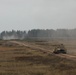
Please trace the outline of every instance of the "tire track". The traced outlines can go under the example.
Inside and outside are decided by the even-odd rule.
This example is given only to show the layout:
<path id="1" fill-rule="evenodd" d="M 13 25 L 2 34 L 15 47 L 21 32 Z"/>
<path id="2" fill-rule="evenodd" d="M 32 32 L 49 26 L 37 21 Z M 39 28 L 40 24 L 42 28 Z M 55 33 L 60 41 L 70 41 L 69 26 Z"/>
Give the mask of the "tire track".
<path id="1" fill-rule="evenodd" d="M 56 54 L 56 56 L 60 56 L 59 57 L 68 59 L 76 61 L 76 56 L 75 55 L 63 54 Z"/>
<path id="2" fill-rule="evenodd" d="M 37 46 L 35 44 L 35 46 L 28 43 L 25 43 L 17 41 L 9 41 L 11 42 L 19 45 L 22 46 L 28 47 L 34 49 L 39 50 L 48 54 L 53 54 L 51 51 L 45 49 Z M 75 55 L 65 54 L 54 54 L 55 55 L 59 57 L 68 59 L 76 61 L 76 56 Z"/>
<path id="3" fill-rule="evenodd" d="M 36 50 L 38 50 L 45 53 L 49 53 L 48 54 L 52 52 L 41 47 L 36 46 L 38 45 L 33 45 L 26 42 L 26 43 L 21 42 L 17 41 L 9 41 L 9 42 L 17 44 L 21 46 L 26 46 L 24 47 L 30 48 Z"/>

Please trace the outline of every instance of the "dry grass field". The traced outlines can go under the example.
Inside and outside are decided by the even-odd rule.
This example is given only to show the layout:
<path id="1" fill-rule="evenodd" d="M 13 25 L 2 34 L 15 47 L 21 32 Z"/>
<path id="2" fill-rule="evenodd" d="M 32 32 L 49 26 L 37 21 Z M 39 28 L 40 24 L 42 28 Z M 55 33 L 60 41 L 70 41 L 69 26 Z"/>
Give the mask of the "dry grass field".
<path id="1" fill-rule="evenodd" d="M 68 54 L 71 55 L 76 55 L 75 50 L 76 52 L 75 48 L 76 50 L 76 41 L 72 40 L 73 41 L 66 41 L 62 40 L 64 41 L 50 41 L 48 42 L 44 41 L 46 42 L 40 41 L 34 41 L 30 42 L 24 41 L 0 41 L 0 75 L 76 75 L 76 61 L 74 60 L 69 59 L 57 56 L 58 55 L 52 54 L 52 52 L 57 44 L 62 43 L 65 45 L 68 51 Z"/>

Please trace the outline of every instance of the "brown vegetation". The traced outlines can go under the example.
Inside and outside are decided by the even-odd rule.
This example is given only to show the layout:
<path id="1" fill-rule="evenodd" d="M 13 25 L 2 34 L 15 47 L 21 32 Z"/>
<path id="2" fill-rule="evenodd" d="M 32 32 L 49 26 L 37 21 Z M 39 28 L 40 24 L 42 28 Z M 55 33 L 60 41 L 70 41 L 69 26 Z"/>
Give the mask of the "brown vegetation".
<path id="1" fill-rule="evenodd" d="M 57 45 L 55 42 L 55 44 L 51 42 L 52 43 L 42 42 L 23 42 L 25 43 L 29 45 L 30 46 L 21 46 L 17 44 L 18 45 L 13 46 L 9 46 L 5 45 L 5 46 L 0 45 L 0 75 L 76 75 L 76 61 L 75 61 L 65 58 L 60 57 L 53 54 L 51 52 L 55 45 Z M 48 51 L 46 52 L 42 51 L 43 49 L 46 50 Z M 48 52 L 49 50 L 50 52 L 49 54 Z M 69 47 L 68 44 L 67 47 Z M 4 40 L 3 42 L 5 42 Z M 34 46 L 36 47 L 33 47 Z"/>

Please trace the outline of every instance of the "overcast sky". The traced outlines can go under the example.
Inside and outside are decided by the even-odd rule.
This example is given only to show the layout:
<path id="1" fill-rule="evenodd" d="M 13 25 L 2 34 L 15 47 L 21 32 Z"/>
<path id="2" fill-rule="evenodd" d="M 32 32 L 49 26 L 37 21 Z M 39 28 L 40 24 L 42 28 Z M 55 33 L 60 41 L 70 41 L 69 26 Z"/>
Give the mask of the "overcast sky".
<path id="1" fill-rule="evenodd" d="M 11 29 L 18 30 L 22 30 L 37 29 L 52 29 L 67 28 L 65 29 L 69 28 L 68 29 L 76 28 L 76 0 L 0 0 L 0 31 L 7 30 L 13 30 Z"/>

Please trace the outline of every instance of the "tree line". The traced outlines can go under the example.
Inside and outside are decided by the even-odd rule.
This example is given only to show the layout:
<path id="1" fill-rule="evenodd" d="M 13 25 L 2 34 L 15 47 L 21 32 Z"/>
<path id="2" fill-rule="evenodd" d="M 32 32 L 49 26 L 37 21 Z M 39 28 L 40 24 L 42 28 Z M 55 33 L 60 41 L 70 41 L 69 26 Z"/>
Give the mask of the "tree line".
<path id="1" fill-rule="evenodd" d="M 33 30 L 29 30 L 28 33 L 25 29 L 25 31 L 16 30 L 18 31 L 14 30 L 10 31 L 2 31 L 0 34 L 0 39 L 8 40 L 13 39 L 22 39 L 20 40 L 27 39 L 75 39 L 76 37 L 76 29 L 55 29 L 57 30 L 51 29 L 45 29 L 47 30 L 43 29 L 31 29 Z"/>

